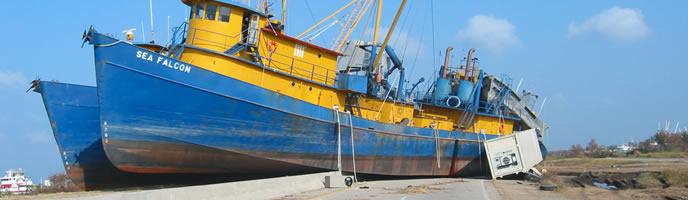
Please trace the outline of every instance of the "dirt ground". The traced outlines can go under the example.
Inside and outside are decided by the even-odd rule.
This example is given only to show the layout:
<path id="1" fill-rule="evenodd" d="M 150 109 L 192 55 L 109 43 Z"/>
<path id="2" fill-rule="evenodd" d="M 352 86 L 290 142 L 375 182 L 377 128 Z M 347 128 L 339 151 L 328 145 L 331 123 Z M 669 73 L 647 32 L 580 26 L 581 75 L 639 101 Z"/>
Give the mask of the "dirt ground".
<path id="1" fill-rule="evenodd" d="M 568 158 L 547 160 L 538 167 L 546 174 L 542 183 L 553 183 L 558 186 L 555 192 L 562 194 L 566 199 L 638 199 L 642 200 L 649 199 L 675 199 L 688 200 L 688 159 L 684 158 Z"/>
<path id="2" fill-rule="evenodd" d="M 519 180 L 460 179 L 419 179 L 376 181 L 370 182 L 369 188 L 363 189 L 358 188 L 346 190 L 319 190 L 304 194 L 292 195 L 284 199 L 394 199 L 405 198 L 409 200 L 414 199 L 454 199 L 458 196 L 464 199 L 511 199 L 515 200 L 526 199 L 620 199 L 627 200 L 672 199 L 688 200 L 688 158 L 603 158 L 599 159 L 583 158 L 569 158 L 565 159 L 548 159 L 538 167 L 545 175 L 541 183 Z M 62 193 L 52 194 L 8 196 L 0 197 L 0 200 L 11 199 L 39 199 L 86 198 L 112 193 L 118 191 L 94 191 L 90 192 Z M 556 184 L 557 188 L 553 191 L 543 191 L 538 188 L 544 184 Z M 608 190 L 599 187 L 612 187 Z"/>

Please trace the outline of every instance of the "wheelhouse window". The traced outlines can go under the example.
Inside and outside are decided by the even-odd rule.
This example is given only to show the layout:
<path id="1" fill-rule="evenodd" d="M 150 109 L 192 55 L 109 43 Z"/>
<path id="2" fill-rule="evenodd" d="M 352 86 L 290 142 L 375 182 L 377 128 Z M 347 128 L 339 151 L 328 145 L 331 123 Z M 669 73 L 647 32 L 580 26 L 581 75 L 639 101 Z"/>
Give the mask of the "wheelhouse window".
<path id="1" fill-rule="evenodd" d="M 228 7 L 220 7 L 219 20 L 223 22 L 229 22 L 230 12 L 230 8 Z"/>
<path id="2" fill-rule="evenodd" d="M 206 19 L 210 20 L 214 20 L 216 19 L 217 5 L 212 4 L 208 4 L 207 6 L 206 13 Z"/>
<path id="3" fill-rule="evenodd" d="M 195 16 L 196 18 L 201 19 L 203 18 L 204 10 L 204 6 L 206 5 L 199 3 L 197 5 L 196 3 Z"/>

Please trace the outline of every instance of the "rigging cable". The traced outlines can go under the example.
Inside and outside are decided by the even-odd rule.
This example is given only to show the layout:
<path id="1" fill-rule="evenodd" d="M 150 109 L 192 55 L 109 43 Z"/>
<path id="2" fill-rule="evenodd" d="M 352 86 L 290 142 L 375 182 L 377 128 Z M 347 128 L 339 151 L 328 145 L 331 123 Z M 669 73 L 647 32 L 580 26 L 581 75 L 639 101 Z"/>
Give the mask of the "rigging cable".
<path id="1" fill-rule="evenodd" d="M 360 40 L 365 41 L 365 39 L 363 39 L 368 29 L 368 22 L 369 24 L 371 17 L 372 19 L 372 9 L 371 9 L 367 19 L 366 20 L 364 24 L 363 29 L 360 34 L 359 39 L 362 39 Z M 346 68 L 346 72 L 349 73 L 356 54 L 356 52 L 360 49 L 358 48 L 354 48 L 350 56 L 349 62 L 347 64 Z M 373 0 L 365 0 L 364 3 L 364 4 L 368 3 L 372 3 Z M 342 41 L 345 42 L 347 41 Z"/>
<path id="2" fill-rule="evenodd" d="M 304 0 L 304 2 L 309 12 L 311 18 L 314 23 L 317 21 L 314 16 L 313 12 L 308 2 L 308 0 Z M 325 44 L 326 44 L 326 40 L 330 40 L 325 38 L 326 36 L 327 35 L 322 35 L 324 36 L 320 38 L 322 43 Z"/>
<path id="3" fill-rule="evenodd" d="M 378 120 L 379 120 L 380 114 L 384 105 L 390 94 L 391 90 L 392 89 L 388 89 L 387 93 L 384 98 L 382 103 L 379 108 L 375 119 Z M 396 78 L 395 76 L 393 83 L 390 85 L 395 85 L 399 75 L 398 74 Z"/>
<path id="4" fill-rule="evenodd" d="M 403 18 L 403 20 L 401 24 L 401 29 L 400 27 L 399 31 L 395 32 L 395 36 L 394 34 L 393 37 L 396 37 L 394 42 L 391 44 L 400 44 L 398 43 L 400 39 L 402 34 L 403 34 L 404 27 L 409 23 L 407 23 L 409 16 L 408 18 L 410 11 L 409 13 L 409 9 L 408 9 L 403 12 L 405 12 Z M 410 8 L 412 8 L 411 3 L 413 3 L 413 1 L 411 1 L 408 6 Z"/>
<path id="5" fill-rule="evenodd" d="M 430 0 L 431 14 L 431 22 L 432 30 L 431 28 L 432 36 L 432 47 L 433 57 L 432 55 L 433 63 L 433 80 L 435 80 L 436 70 L 437 72 L 437 66 L 435 60 L 435 56 L 436 56 L 435 52 L 436 46 L 435 48 L 436 43 L 435 38 L 435 20 L 434 15 L 435 17 L 434 8 L 434 1 L 432 0 Z"/>
<path id="6" fill-rule="evenodd" d="M 401 26 L 398 31 L 394 32 L 397 33 L 391 37 L 395 37 L 394 40 L 395 40 L 393 44 L 398 44 L 398 43 L 404 32 L 405 28 L 408 24 L 408 19 L 407 21 L 410 12 L 409 10 L 405 10 L 403 14 L 404 16 Z M 406 77 L 401 77 L 400 71 L 398 72 L 397 73 L 397 79 L 401 79 Z M 397 103 L 397 99 L 393 97 L 392 101 L 392 105 L 394 105 Z M 392 84 L 388 90 L 391 92 L 391 87 L 392 87 L 397 84 L 396 83 L 396 82 Z M 408 42 L 405 42 L 404 46 L 404 50 L 408 46 Z M 401 61 L 403 66 L 403 59 L 404 61 L 403 53 L 400 60 Z M 400 92 L 405 92 L 403 91 L 399 91 L 399 88 L 397 88 L 397 97 Z M 387 66 L 387 70 L 390 70 L 390 66 Z M 409 2 L 409 8 L 411 8 L 411 4 Z M 394 116 L 394 112 L 392 112 L 392 116 Z M 406 32 L 407 37 L 408 36 L 408 32 Z M 405 81 L 403 80 L 397 80 L 400 81 Z"/>
<path id="7" fill-rule="evenodd" d="M 410 73 L 408 74 L 414 74 L 414 70 L 415 71 L 418 58 L 421 51 L 420 47 L 416 49 L 416 53 L 414 58 L 413 63 L 410 68 Z M 423 44 L 424 38 L 424 32 L 426 23 L 422 23 L 422 25 L 420 31 L 420 44 Z M 425 21 L 427 18 L 428 14 L 427 10 L 427 6 L 426 8 L 426 13 L 425 11 L 424 16 L 422 21 Z M 420 88 L 419 89 L 420 91 Z"/>

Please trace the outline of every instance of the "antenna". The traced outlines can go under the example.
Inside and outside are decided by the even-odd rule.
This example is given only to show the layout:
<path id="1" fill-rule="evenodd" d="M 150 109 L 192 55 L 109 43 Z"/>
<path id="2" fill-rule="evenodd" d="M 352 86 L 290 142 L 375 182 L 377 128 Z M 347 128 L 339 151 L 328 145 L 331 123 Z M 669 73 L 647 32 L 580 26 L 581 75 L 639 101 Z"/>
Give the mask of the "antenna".
<path id="1" fill-rule="evenodd" d="M 540 116 L 542 115 L 541 113 L 547 100 L 547 98 L 546 96 L 543 100 L 543 101 L 537 113 L 539 117 Z"/>
<path id="2" fill-rule="evenodd" d="M 282 1 L 281 22 L 284 27 L 286 23 L 286 14 L 287 4 L 287 0 L 282 0 Z"/>
<path id="3" fill-rule="evenodd" d="M 155 41 L 155 32 L 154 28 L 153 11 L 153 0 L 149 0 L 150 19 L 151 33 L 151 43 L 154 43 Z"/>
<path id="4" fill-rule="evenodd" d="M 145 28 L 144 23 L 145 22 L 141 21 L 141 25 L 142 39 L 144 44 L 146 40 L 145 37 Z"/>
<path id="5" fill-rule="evenodd" d="M 520 79 L 515 91 L 518 93 L 519 90 L 521 86 L 524 79 L 522 78 Z"/>
<path id="6" fill-rule="evenodd" d="M 171 31 L 170 26 L 170 17 L 168 14 L 167 19 L 167 43 L 169 43 L 171 39 L 170 36 L 171 35 L 170 32 Z"/>

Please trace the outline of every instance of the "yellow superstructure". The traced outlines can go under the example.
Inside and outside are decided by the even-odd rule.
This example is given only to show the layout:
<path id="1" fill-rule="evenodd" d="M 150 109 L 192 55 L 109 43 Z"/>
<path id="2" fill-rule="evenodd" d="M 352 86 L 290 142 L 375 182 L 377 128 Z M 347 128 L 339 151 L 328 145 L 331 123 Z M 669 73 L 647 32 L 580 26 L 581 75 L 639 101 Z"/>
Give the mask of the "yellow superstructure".
<path id="1" fill-rule="evenodd" d="M 222 1 L 206 0 L 183 0 L 191 9 L 185 49 L 179 58 L 184 62 L 273 91 L 277 93 L 295 98 L 330 109 L 337 107 L 342 108 L 346 106 L 346 98 L 349 92 L 338 90 L 334 87 L 337 75 L 336 66 L 339 53 L 283 34 L 278 25 L 270 22 L 265 14 L 251 9 Z M 359 97 L 357 109 L 353 109 L 355 115 L 367 119 L 387 123 L 445 130 L 461 130 L 491 134 L 509 134 L 513 132 L 514 121 L 493 116 L 476 115 L 473 124 L 468 127 L 460 127 L 455 124 L 463 114 L 461 110 L 425 105 L 415 109 L 413 104 L 378 99 L 355 93 Z M 232 54 L 230 50 L 238 44 L 247 45 L 247 49 Z"/>

